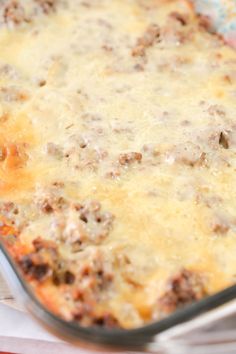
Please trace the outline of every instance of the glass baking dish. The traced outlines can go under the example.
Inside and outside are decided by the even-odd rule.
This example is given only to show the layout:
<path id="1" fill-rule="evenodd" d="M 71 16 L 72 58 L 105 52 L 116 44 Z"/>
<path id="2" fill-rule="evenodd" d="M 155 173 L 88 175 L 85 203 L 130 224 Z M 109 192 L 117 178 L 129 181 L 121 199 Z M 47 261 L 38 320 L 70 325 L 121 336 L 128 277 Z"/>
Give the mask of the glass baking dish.
<path id="1" fill-rule="evenodd" d="M 90 327 L 86 328 L 81 326 L 75 322 L 67 322 L 49 311 L 40 302 L 35 295 L 27 282 L 26 282 L 16 264 L 9 254 L 0 237 L 0 260 L 1 268 L 4 277 L 9 284 L 13 294 L 18 301 L 21 301 L 27 310 L 49 330 L 58 336 L 72 343 L 81 345 L 81 341 L 97 344 L 124 348 L 134 350 L 146 350 L 152 348 L 152 343 L 155 343 L 155 339 L 156 335 L 173 328 L 178 325 L 214 310 L 236 298 L 236 284 L 230 287 L 213 295 L 207 297 L 182 309 L 178 310 L 164 319 L 139 328 L 129 330 L 115 329 L 108 329 L 96 327 Z"/>

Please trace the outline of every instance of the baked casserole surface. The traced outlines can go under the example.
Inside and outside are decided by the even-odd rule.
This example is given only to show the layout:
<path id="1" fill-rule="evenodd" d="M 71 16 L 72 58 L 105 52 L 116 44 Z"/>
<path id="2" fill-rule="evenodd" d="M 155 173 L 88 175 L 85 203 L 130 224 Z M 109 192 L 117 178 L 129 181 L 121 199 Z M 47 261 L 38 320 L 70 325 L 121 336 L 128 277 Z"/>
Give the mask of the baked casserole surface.
<path id="1" fill-rule="evenodd" d="M 25 278 L 46 308 L 67 321 L 76 321 L 83 326 L 96 326 L 134 328 L 162 318 L 179 308 L 225 288 L 235 282 L 236 261 L 236 52 L 224 44 L 222 40 L 208 31 L 207 21 L 196 16 L 188 2 L 181 0 L 10 0 L 0 2 L 0 236 Z"/>

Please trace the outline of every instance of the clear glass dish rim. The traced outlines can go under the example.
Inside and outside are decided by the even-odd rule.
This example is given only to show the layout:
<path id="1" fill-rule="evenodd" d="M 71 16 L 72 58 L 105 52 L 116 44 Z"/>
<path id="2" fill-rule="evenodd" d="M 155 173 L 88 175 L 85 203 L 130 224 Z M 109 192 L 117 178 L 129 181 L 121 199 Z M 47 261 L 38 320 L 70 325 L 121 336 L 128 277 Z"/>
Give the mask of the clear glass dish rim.
<path id="1" fill-rule="evenodd" d="M 55 334 L 63 338 L 72 343 L 76 343 L 76 341 L 81 341 L 97 344 L 135 349 L 146 348 L 153 340 L 156 335 L 169 329 L 177 325 L 181 324 L 209 311 L 213 310 L 227 303 L 236 298 L 236 285 L 233 285 L 215 294 L 206 297 L 194 303 L 176 311 L 172 314 L 162 319 L 138 328 L 130 329 L 109 329 L 97 327 L 82 327 L 76 322 L 68 322 L 49 311 L 37 298 L 32 289 L 23 276 L 17 265 L 9 253 L 0 237 L 0 249 L 9 266 L 9 270 L 14 274 L 17 284 L 23 291 L 22 295 L 29 300 L 29 309 L 31 313 Z M 14 294 L 16 298 L 17 300 L 17 294 Z"/>

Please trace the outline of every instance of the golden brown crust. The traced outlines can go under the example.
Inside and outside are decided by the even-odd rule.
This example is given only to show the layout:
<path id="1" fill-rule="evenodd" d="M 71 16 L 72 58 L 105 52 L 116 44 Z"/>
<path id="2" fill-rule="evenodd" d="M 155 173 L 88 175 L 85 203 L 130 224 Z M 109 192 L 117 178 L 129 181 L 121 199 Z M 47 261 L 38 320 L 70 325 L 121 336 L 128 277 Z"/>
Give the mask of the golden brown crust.
<path id="1" fill-rule="evenodd" d="M 43 305 L 66 321 L 76 321 L 84 326 L 97 326 L 131 328 L 142 326 L 232 284 L 235 273 L 235 182 L 236 131 L 234 119 L 236 83 L 235 68 L 235 53 L 202 27 L 191 6 L 185 0 L 57 0 L 4 1 L 0 8 L 1 31 L 0 42 L 0 235 L 26 280 L 32 287 Z"/>

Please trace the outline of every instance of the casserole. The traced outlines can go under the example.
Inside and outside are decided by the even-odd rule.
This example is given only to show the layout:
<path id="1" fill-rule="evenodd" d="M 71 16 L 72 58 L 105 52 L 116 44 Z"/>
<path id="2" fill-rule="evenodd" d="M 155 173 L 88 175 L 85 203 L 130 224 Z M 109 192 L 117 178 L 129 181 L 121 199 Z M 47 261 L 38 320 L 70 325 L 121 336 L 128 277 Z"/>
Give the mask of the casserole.
<path id="1" fill-rule="evenodd" d="M 211 314 L 211 311 L 235 299 L 236 290 L 236 286 L 230 287 L 214 295 L 209 296 L 201 300 L 194 304 L 189 305 L 184 308 L 179 310 L 158 322 L 147 325 L 140 328 L 126 330 L 118 329 L 112 329 L 100 327 L 82 327 L 76 322 L 68 322 L 55 315 L 40 303 L 30 287 L 21 275 L 3 245 L 2 244 L 1 265 L 1 269 L 13 293 L 16 294 L 18 300 L 34 317 L 38 321 L 48 330 L 61 338 L 81 347 L 84 343 L 92 345 L 95 344 L 101 347 L 108 346 L 133 350 L 157 352 L 162 349 L 166 348 L 165 344 L 169 350 L 169 339 L 167 334 L 167 341 L 165 335 L 160 343 L 156 338 L 156 336 L 180 324 L 185 323 L 203 314 Z M 178 346 L 178 341 L 175 345 L 176 349 Z"/>
<path id="2" fill-rule="evenodd" d="M 72 333 L 88 338 L 93 334 L 95 340 L 118 342 L 125 337 L 142 341 L 153 331 L 162 330 L 196 313 L 234 296 L 235 263 L 234 258 L 236 245 L 235 236 L 236 222 L 234 211 L 235 132 L 236 126 L 234 121 L 236 88 L 235 81 L 236 54 L 216 36 L 207 32 L 206 24 L 195 16 L 188 2 L 163 0 L 65 1 L 28 0 L 24 1 L 6 1 L 1 5 L 2 23 L 0 34 L 1 64 L 0 191 L 0 233 L 4 251 L 17 273 L 21 283 L 33 297 L 41 315 L 43 306 L 50 310 L 42 313 L 61 326 L 69 326 Z M 191 309 L 176 311 L 194 302 Z"/>

